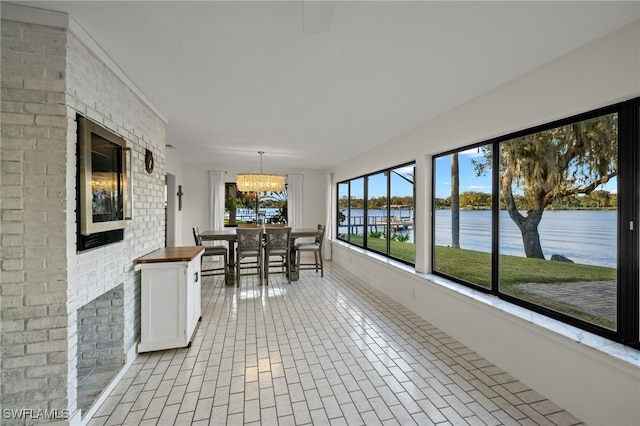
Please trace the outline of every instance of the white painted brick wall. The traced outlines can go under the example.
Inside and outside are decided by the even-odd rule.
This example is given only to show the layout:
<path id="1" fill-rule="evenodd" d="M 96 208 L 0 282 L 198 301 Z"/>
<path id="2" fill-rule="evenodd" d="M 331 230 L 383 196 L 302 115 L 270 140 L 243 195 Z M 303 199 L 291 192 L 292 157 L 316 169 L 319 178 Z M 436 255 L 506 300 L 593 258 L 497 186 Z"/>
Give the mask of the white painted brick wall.
<path id="1" fill-rule="evenodd" d="M 77 355 L 77 328 L 75 324 L 75 312 L 83 305 L 121 284 L 124 286 L 124 336 L 125 352 L 134 346 L 139 338 L 140 278 L 133 270 L 135 259 L 164 245 L 164 163 L 166 136 L 166 124 L 158 117 L 91 52 L 73 35 L 69 34 L 67 46 L 67 117 L 69 125 L 70 143 L 75 153 L 76 127 L 75 116 L 76 112 L 96 121 L 124 138 L 133 154 L 134 218 L 126 227 L 124 241 L 77 254 L 75 250 L 75 214 L 67 214 L 67 226 L 74 231 L 67 234 L 67 247 L 74 247 L 68 251 L 69 273 L 69 311 L 74 313 L 68 320 L 74 324 L 70 327 L 69 351 L 70 369 L 74 376 L 76 367 L 73 363 Z M 146 148 L 153 150 L 156 160 L 156 169 L 151 176 L 144 169 L 144 152 Z M 74 170 L 68 186 L 73 186 L 75 195 L 75 155 L 69 155 L 68 169 Z M 147 192 L 151 210 L 143 211 L 138 208 L 143 198 L 143 187 Z M 69 394 L 75 393 L 75 383 L 69 383 Z M 70 204 L 75 208 L 75 198 Z M 155 225 L 148 229 L 150 223 Z"/>
<path id="2" fill-rule="evenodd" d="M 85 375 L 88 369 L 107 365 L 121 367 L 124 362 L 124 345 L 122 341 L 124 337 L 124 316 L 122 312 L 124 307 L 123 300 L 123 284 L 84 305 L 77 311 L 78 319 L 78 335 L 77 344 L 78 348 L 77 369 L 85 368 Z"/>
<path id="3" fill-rule="evenodd" d="M 0 273 L 2 298 L 0 311 L 2 340 L 1 379 L 1 408 L 27 408 L 66 409 L 68 405 L 66 386 L 68 379 L 68 361 L 66 277 L 67 271 L 63 241 L 66 237 L 65 214 L 65 176 L 59 172 L 66 168 L 66 139 L 58 129 L 65 126 L 64 79 L 66 63 L 64 53 L 57 49 L 49 52 L 47 45 L 65 45 L 66 35 L 63 30 L 2 21 L 2 137 L 0 146 L 2 162 L 1 200 L 2 258 Z M 23 423 L 20 419 L 7 419 L 6 424 Z M 44 37 L 51 42 L 42 43 Z"/>
<path id="4" fill-rule="evenodd" d="M 126 352 L 139 340 L 140 276 L 133 271 L 135 259 L 164 245 L 164 191 L 166 124 L 70 32 L 57 28 L 6 21 L 2 21 L 2 141 L 0 146 L 2 174 L 0 189 L 2 311 L 1 408 L 68 409 L 72 414 L 76 408 L 77 366 L 77 308 L 122 283 L 124 289 L 125 328 L 123 332 Z M 76 253 L 76 111 L 124 137 L 133 153 L 134 219 L 127 224 L 124 241 L 80 253 Z M 144 169 L 144 149 L 154 151 L 156 168 L 150 176 Z"/>

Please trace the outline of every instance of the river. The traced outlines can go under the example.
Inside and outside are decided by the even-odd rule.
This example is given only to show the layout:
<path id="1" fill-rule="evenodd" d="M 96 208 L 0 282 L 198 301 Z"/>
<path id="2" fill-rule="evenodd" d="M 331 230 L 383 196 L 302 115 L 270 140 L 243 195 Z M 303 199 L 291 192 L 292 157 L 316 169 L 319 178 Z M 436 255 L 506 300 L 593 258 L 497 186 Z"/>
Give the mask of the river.
<path id="1" fill-rule="evenodd" d="M 576 263 L 612 267 L 616 267 L 617 259 L 617 211 L 563 210 L 561 211 L 545 211 L 538 229 L 544 255 L 548 259 L 554 254 L 562 254 Z M 460 243 L 462 248 L 484 251 L 490 251 L 491 237 L 491 211 L 460 211 Z M 522 238 L 519 230 L 506 211 L 500 211 L 500 254 L 524 256 Z M 451 215 L 449 210 L 437 210 L 436 215 L 436 245 L 451 245 Z"/>
<path id="2" fill-rule="evenodd" d="M 559 211 L 545 211 L 538 229 L 544 255 L 548 259 L 554 254 L 560 254 L 570 259 L 576 263 L 610 267 L 617 267 L 617 211 L 581 210 L 561 210 Z M 491 211 L 485 210 L 462 210 L 460 214 L 460 248 L 487 252 L 491 252 L 491 230 L 492 226 Z M 520 232 L 506 211 L 500 211 L 500 254 L 525 256 Z M 437 210 L 435 214 L 436 225 L 435 230 L 435 245 L 451 246 L 451 210 Z M 361 211 L 354 210 L 351 215 L 356 216 L 362 215 Z M 413 242 L 413 230 L 401 231 L 409 234 Z M 382 215 L 376 211 L 370 211 L 369 216 Z M 341 227 L 340 232 L 346 232 L 346 228 Z M 403 217 L 409 213 L 404 211 Z"/>

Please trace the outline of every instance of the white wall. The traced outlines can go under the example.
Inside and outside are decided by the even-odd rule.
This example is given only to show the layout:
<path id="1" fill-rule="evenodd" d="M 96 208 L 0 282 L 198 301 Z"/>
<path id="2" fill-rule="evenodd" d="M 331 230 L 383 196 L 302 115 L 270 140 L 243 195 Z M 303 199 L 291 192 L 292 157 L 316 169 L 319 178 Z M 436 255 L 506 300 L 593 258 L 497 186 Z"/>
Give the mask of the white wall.
<path id="1" fill-rule="evenodd" d="M 178 210 L 178 200 L 176 199 L 177 187 L 183 183 L 180 180 L 182 173 L 182 163 L 175 159 L 175 155 L 171 156 L 172 148 L 167 147 L 166 154 L 166 174 L 170 177 L 171 185 L 168 185 L 167 192 L 167 241 L 165 242 L 167 246 L 176 246 L 181 245 L 182 237 L 182 210 Z"/>
<path id="2" fill-rule="evenodd" d="M 226 170 L 226 182 L 235 182 L 238 173 L 255 170 L 255 162 L 249 162 L 245 165 L 232 165 L 182 163 L 180 168 L 175 166 L 179 161 L 174 158 L 167 163 L 175 165 L 171 172 L 177 176 L 177 184 L 181 185 L 184 193 L 182 213 L 178 216 L 180 237 L 176 240 L 179 245 L 193 245 L 192 228 L 197 226 L 202 230 L 209 229 L 209 183 L 208 170 Z M 325 222 L 325 200 L 326 196 L 325 177 L 325 172 L 316 170 L 291 169 L 282 170 L 269 170 L 269 172 L 283 174 L 303 174 L 303 227 L 316 227 L 317 224 Z M 169 159 L 172 155 L 172 150 L 166 151 Z M 169 194 L 170 197 L 176 194 Z"/>
<path id="3" fill-rule="evenodd" d="M 125 353 L 133 353 L 139 335 L 140 279 L 134 268 L 135 259 L 162 246 L 164 235 L 164 211 L 163 207 L 166 121 L 145 99 L 93 43 L 91 38 L 68 15 L 2 3 L 2 96 L 2 210 L 2 385 L 4 409 L 65 409 L 72 423 L 78 422 L 80 415 L 77 405 L 77 375 L 78 309 L 109 290 L 124 285 L 124 324 L 113 332 L 123 334 Z M 79 253 L 76 247 L 76 173 L 77 113 L 84 115 L 123 137 L 131 150 L 134 181 L 134 215 L 124 231 L 124 240 Z M 153 174 L 144 172 L 144 151 L 148 148 L 154 152 L 157 166 Z"/>
<path id="4" fill-rule="evenodd" d="M 85 304 L 111 289 L 124 284 L 124 331 L 125 354 L 134 350 L 140 334 L 140 273 L 134 271 L 134 263 L 136 259 L 164 245 L 164 181 L 166 122 L 134 94 L 128 86 L 88 49 L 76 35 L 70 32 L 67 41 L 67 98 L 69 126 L 68 142 L 70 147 L 68 166 L 71 186 L 75 185 L 75 149 L 76 138 L 75 117 L 76 112 L 88 117 L 124 137 L 132 154 L 133 196 L 133 219 L 128 222 L 124 234 L 124 241 L 76 254 L 76 225 L 74 209 L 67 209 L 68 262 L 69 266 L 67 295 L 68 293 L 69 329 L 68 327 L 70 377 L 74 378 L 77 334 L 77 310 Z M 156 167 L 151 175 L 144 170 L 145 148 L 153 151 Z M 75 383 L 72 379 L 69 387 L 70 407 L 74 401 Z M 75 204 L 75 191 L 68 196 L 70 203 Z"/>
<path id="5" fill-rule="evenodd" d="M 434 282 L 434 276 L 418 277 L 340 244 L 333 244 L 333 259 L 479 353 L 527 384 L 553 400 L 590 425 L 640 425 L 640 372 L 638 351 L 623 347 L 637 361 L 626 362 L 551 331 L 530 319 L 523 320 L 471 297 L 460 295 L 453 287 L 446 288 Z M 640 23 L 637 22 L 562 57 L 461 106 L 335 168 L 336 182 L 416 159 L 416 270 L 429 273 L 430 245 L 431 155 L 601 107 L 640 95 Z"/>

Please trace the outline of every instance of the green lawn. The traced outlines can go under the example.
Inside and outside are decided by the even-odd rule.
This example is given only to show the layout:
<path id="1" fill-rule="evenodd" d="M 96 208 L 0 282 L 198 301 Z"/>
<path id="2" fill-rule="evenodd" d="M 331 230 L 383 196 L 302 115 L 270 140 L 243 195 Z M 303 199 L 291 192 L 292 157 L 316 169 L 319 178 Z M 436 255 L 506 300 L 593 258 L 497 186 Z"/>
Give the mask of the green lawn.
<path id="1" fill-rule="evenodd" d="M 612 268 L 557 262 L 539 259 L 531 259 L 523 257 L 503 255 L 500 258 L 500 279 L 502 287 L 522 283 L 551 283 L 589 281 L 603 281 L 616 279 L 616 270 Z M 488 253 L 440 246 L 436 246 L 436 269 L 441 272 L 471 282 L 485 286 L 490 286 L 491 268 L 491 255 Z"/>
<path id="2" fill-rule="evenodd" d="M 596 281 L 613 281 L 617 279 L 616 269 L 603 267 L 567 263 L 538 259 L 532 259 L 515 256 L 501 255 L 500 260 L 500 292 L 510 295 L 607 328 L 615 329 L 615 323 L 571 305 L 558 298 L 543 297 L 524 290 L 517 284 L 532 283 L 539 285 L 562 283 L 570 283 Z M 437 271 L 489 288 L 491 284 L 491 255 L 488 253 L 437 246 L 435 267 Z"/>
<path id="3" fill-rule="evenodd" d="M 500 260 L 500 275 L 501 285 L 506 286 L 522 283 L 550 283 L 588 281 L 603 281 L 616 279 L 616 270 L 611 268 L 574 264 L 537 259 L 531 259 L 515 256 L 501 255 Z M 490 253 L 440 246 L 436 246 L 436 261 L 435 270 L 477 284 L 488 287 L 491 283 L 491 257 Z M 391 241 L 391 255 L 415 263 L 415 244 Z M 379 238 L 368 238 L 368 248 L 382 252 L 386 252 L 386 240 Z M 364 237 L 351 235 L 351 242 L 358 245 L 362 246 Z"/>
<path id="4" fill-rule="evenodd" d="M 553 300 L 535 295 L 520 288 L 517 284 L 533 283 L 542 285 L 546 284 L 597 281 L 615 281 L 617 277 L 616 268 L 610 268 L 550 261 L 516 256 L 502 255 L 500 259 L 500 291 L 518 298 L 609 328 L 615 328 L 615 324 L 565 303 L 561 300 Z M 491 286 L 491 253 L 440 246 L 436 246 L 434 270 L 486 288 Z M 391 241 L 391 255 L 415 264 L 415 244 L 395 241 Z M 368 238 L 368 248 L 386 253 L 386 240 L 379 238 Z M 351 235 L 351 242 L 362 247 L 364 237 Z"/>
<path id="5" fill-rule="evenodd" d="M 413 263 L 415 263 L 415 244 L 413 243 L 394 241 L 392 239 L 390 247 L 390 254 L 394 257 Z M 386 246 L 387 240 L 380 238 L 368 238 L 368 248 L 374 250 L 386 253 Z M 351 235 L 351 243 L 361 246 L 363 245 L 363 235 Z"/>

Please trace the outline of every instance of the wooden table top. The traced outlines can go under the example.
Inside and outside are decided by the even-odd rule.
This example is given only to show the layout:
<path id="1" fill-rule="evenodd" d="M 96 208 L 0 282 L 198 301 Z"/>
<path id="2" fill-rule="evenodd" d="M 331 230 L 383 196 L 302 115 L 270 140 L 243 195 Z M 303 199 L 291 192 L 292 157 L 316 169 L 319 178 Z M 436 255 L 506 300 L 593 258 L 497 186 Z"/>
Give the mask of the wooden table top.
<path id="1" fill-rule="evenodd" d="M 172 262 L 188 262 L 197 257 L 200 253 L 204 251 L 204 247 L 200 246 L 185 246 L 183 247 L 165 247 L 154 251 L 140 258 L 136 259 L 136 263 L 141 264 L 149 263 Z"/>

